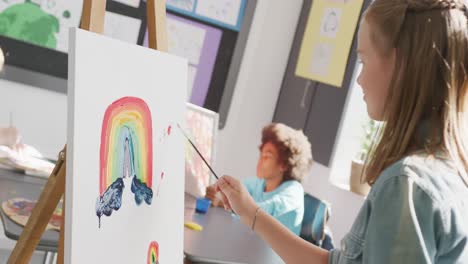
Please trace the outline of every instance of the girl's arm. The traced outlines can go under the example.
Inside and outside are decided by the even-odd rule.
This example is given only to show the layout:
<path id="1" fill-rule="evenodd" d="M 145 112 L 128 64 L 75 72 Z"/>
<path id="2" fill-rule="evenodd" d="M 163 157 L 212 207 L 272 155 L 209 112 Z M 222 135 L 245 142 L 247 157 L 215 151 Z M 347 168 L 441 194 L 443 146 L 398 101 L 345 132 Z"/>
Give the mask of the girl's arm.
<path id="1" fill-rule="evenodd" d="M 301 264 L 308 263 L 312 264 L 317 263 L 323 264 L 328 263 L 328 252 L 304 240 L 291 232 L 278 221 L 260 209 L 255 203 L 243 185 L 236 179 L 228 176 L 224 176 L 217 182 L 217 189 L 221 191 L 226 209 L 232 209 L 240 216 L 243 223 L 251 228 L 268 243 L 277 254 L 288 264 Z"/>

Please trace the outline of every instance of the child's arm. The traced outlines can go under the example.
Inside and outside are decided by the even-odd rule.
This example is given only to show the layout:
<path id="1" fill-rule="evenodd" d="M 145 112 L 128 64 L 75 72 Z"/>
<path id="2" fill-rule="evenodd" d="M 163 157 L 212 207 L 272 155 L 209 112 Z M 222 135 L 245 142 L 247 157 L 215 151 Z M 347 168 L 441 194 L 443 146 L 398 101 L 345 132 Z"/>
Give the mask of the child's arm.
<path id="1" fill-rule="evenodd" d="M 246 225 L 251 228 L 264 239 L 283 260 L 289 264 L 301 264 L 305 263 L 314 264 L 323 264 L 328 263 L 328 252 L 302 239 L 291 232 L 278 221 L 271 216 L 261 210 L 257 210 L 259 207 L 255 203 L 243 184 L 235 178 L 224 176 L 217 182 L 217 188 L 222 192 L 224 204 L 230 209 L 232 209 L 241 217 L 241 221 Z"/>

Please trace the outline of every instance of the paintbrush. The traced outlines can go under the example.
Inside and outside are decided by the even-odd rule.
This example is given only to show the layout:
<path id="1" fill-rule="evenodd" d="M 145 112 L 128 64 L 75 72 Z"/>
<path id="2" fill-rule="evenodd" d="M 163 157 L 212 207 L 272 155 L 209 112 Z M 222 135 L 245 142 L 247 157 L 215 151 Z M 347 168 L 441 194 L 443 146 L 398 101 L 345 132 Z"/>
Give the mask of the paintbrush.
<path id="1" fill-rule="evenodd" d="M 179 124 L 177 124 L 177 126 L 180 130 L 184 136 L 189 142 L 194 149 L 203 161 L 207 166 L 216 179 L 219 180 L 219 178 L 212 168 L 206 160 L 198 149 L 192 141 L 187 135 L 183 129 L 181 128 Z"/>

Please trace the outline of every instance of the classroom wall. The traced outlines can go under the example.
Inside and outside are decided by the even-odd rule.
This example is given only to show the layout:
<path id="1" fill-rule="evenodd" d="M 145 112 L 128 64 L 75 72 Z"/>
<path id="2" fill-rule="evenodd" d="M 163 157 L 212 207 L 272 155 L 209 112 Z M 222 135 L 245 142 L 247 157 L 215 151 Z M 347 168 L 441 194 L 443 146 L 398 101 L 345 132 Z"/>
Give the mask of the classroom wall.
<path id="1" fill-rule="evenodd" d="M 37 148 L 47 157 L 52 158 L 56 158 L 59 152 L 63 147 L 66 142 L 66 127 L 67 105 L 67 99 L 66 95 L 18 83 L 10 82 L 0 78 L 0 126 L 9 126 L 9 116 L 11 111 L 13 118 L 13 125 L 18 128 L 22 136 L 22 142 L 32 145 Z"/>
<path id="2" fill-rule="evenodd" d="M 279 92 L 286 67 L 295 30 L 302 5 L 303 0 L 258 0 L 257 6 L 233 98 L 226 127 L 219 132 L 216 169 L 219 174 L 229 174 L 242 178 L 255 176 L 255 168 L 258 155 L 258 148 L 261 128 L 272 120 Z M 66 140 L 66 96 L 61 94 L 21 84 L 0 80 L 0 125 L 8 125 L 10 110 L 14 113 L 14 125 L 18 127 L 23 135 L 24 142 L 34 145 L 48 157 L 56 157 Z M 362 198 L 336 187 L 329 183 L 329 169 L 319 165 L 315 165 L 309 177 L 304 181 L 305 190 L 332 203 L 333 207 L 332 217 L 330 223 L 337 240 L 341 239 L 349 228 L 362 202 Z"/>
<path id="3" fill-rule="evenodd" d="M 255 176 L 255 169 L 258 156 L 258 147 L 261 137 L 260 133 L 263 126 L 272 120 L 296 28 L 303 2 L 302 0 L 285 1 L 281 0 L 259 0 L 247 44 L 226 126 L 219 134 L 216 165 L 215 166 L 219 174 L 226 174 L 241 178 L 251 177 Z M 339 246 L 339 242 L 350 228 L 364 199 L 348 191 L 339 188 L 329 182 L 330 169 L 319 164 L 314 164 L 311 173 L 304 181 L 304 187 L 307 192 L 326 200 L 332 204 L 332 216 L 330 220 L 330 226 L 334 234 L 336 246 Z"/>
<path id="4" fill-rule="evenodd" d="M 216 165 L 220 174 L 228 174 L 243 178 L 255 175 L 255 168 L 258 155 L 258 146 L 260 142 L 260 134 L 262 127 L 273 119 L 273 115 L 288 59 L 303 0 L 258 0 L 257 5 L 239 74 L 225 128 L 219 132 Z"/>

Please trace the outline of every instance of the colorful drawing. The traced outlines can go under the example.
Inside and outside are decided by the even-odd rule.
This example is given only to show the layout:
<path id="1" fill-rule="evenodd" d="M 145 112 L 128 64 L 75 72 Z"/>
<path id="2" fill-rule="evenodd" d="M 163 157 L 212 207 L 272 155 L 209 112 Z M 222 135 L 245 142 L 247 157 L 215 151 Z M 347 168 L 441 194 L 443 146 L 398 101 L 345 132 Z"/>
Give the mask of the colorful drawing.
<path id="1" fill-rule="evenodd" d="M 174 124 L 183 123 L 186 109 L 187 60 L 182 58 L 121 41 L 81 29 L 70 29 L 69 70 L 67 131 L 66 216 L 64 220 L 64 263 L 107 263 L 120 264 L 147 263 L 150 243 L 157 240 L 150 262 L 183 263 L 184 202 L 182 198 L 184 194 L 184 140 Z M 160 194 L 156 195 L 160 185 Z"/>
<path id="2" fill-rule="evenodd" d="M 181 9 L 187 11 L 191 12 L 194 8 L 194 4 L 195 0 L 167 0 L 166 5 Z"/>
<path id="3" fill-rule="evenodd" d="M 4 10 L 0 15 L 0 34 L 3 35 L 34 44 L 50 48 L 56 48 L 57 42 L 55 35 L 59 30 L 59 22 L 57 18 L 44 12 L 38 5 L 28 2 L 13 5 Z"/>
<path id="4" fill-rule="evenodd" d="M 157 242 L 154 241 L 150 243 L 150 245 L 148 251 L 147 263 L 150 264 L 159 264 L 159 246 Z"/>
<path id="5" fill-rule="evenodd" d="M 186 116 L 186 120 L 190 133 L 195 140 L 197 147 L 205 158 L 212 164 L 214 154 L 213 152 L 215 124 L 212 116 L 188 109 Z M 185 164 L 186 175 L 192 175 L 197 181 L 197 185 L 203 190 L 210 184 L 210 171 L 203 161 L 187 141 L 186 154 L 186 166 Z"/>
<path id="6" fill-rule="evenodd" d="M 37 0 L 33 1 L 29 0 L 4 0 L 0 2 L 0 35 L 6 36 L 32 44 L 48 48 L 66 52 L 68 49 L 68 29 L 71 27 L 78 27 L 81 16 L 82 6 L 82 1 L 66 1 L 44 0 Z"/>
<path id="7" fill-rule="evenodd" d="M 150 206 L 153 197 L 152 184 L 152 164 L 153 160 L 152 147 L 152 121 L 151 114 L 147 105 L 143 100 L 135 97 L 124 97 L 111 104 L 106 110 L 102 124 L 100 154 L 100 180 L 99 184 L 100 196 L 96 205 L 96 213 L 99 218 L 103 215 L 110 216 L 113 210 L 118 210 L 122 205 L 122 195 L 125 184 L 125 179 L 131 179 L 131 190 L 134 194 L 136 204 L 139 205 L 144 201 Z"/>
<path id="8" fill-rule="evenodd" d="M 2 203 L 2 209 L 5 214 L 14 222 L 24 227 L 27 223 L 37 202 L 23 198 L 15 198 L 9 200 Z M 62 201 L 60 201 L 58 205 L 50 219 L 46 229 L 51 230 L 60 231 L 61 226 L 63 221 L 62 212 Z"/>

